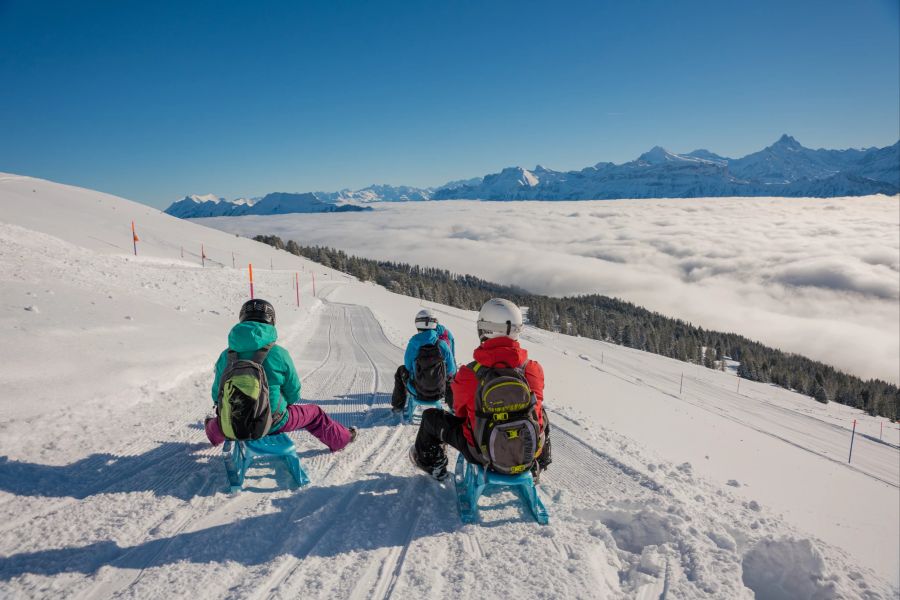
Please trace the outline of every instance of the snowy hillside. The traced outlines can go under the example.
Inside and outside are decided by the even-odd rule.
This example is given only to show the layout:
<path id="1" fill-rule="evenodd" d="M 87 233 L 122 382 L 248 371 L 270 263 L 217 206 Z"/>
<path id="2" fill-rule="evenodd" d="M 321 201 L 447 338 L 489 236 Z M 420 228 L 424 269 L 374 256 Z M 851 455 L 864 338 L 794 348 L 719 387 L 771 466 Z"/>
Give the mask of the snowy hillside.
<path id="1" fill-rule="evenodd" d="M 4 341 L 0 362 L 0 385 L 5 391 L 0 430 L 0 596 L 12 598 L 182 597 L 188 589 L 198 598 L 484 598 L 488 597 L 605 598 L 890 598 L 897 596 L 900 482 L 900 432 L 895 425 L 768 386 L 736 381 L 734 376 L 607 344 L 526 328 L 523 343 L 547 371 L 546 401 L 553 426 L 554 462 L 539 486 L 552 523 L 539 527 L 502 493 L 484 499 L 483 525 L 460 525 L 451 482 L 442 486 L 415 471 L 404 455 L 416 430 L 396 423 L 388 408 L 392 378 L 420 303 L 236 235 L 206 228 L 110 195 L 25 177 L 0 174 L 0 295 Z M 356 443 L 332 455 L 302 432 L 291 434 L 314 485 L 297 491 L 282 470 L 253 470 L 245 492 L 229 495 L 220 451 L 207 445 L 201 423 L 210 410 L 211 367 L 248 292 L 246 266 L 253 262 L 257 295 L 273 301 L 278 312 L 279 342 L 292 353 L 303 382 L 302 396 L 362 432 Z M 431 304 L 457 337 L 458 362 L 467 360 L 476 342 L 473 313 Z M 852 418 L 859 420 L 852 465 L 845 462 Z M 138 257 L 132 255 L 131 220 L 138 230 Z M 301 280 L 300 308 L 291 283 L 296 272 Z"/>

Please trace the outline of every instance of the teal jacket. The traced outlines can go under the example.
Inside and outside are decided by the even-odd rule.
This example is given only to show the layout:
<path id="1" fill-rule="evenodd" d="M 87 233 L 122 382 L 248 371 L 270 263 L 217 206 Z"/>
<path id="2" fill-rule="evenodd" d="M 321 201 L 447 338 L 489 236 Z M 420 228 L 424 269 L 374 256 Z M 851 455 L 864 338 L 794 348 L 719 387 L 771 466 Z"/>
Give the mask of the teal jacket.
<path id="1" fill-rule="evenodd" d="M 273 424 L 270 431 L 276 432 L 286 423 L 288 416 L 286 410 L 287 405 L 298 403 L 300 399 L 301 383 L 295 367 L 288 351 L 278 345 L 273 345 L 263 363 L 263 367 L 268 380 L 270 404 L 273 418 L 279 413 L 284 413 L 282 418 Z M 256 351 L 266 345 L 275 343 L 277 336 L 277 332 L 274 326 L 263 323 L 246 321 L 233 326 L 228 337 L 228 348 L 237 351 L 239 359 L 250 359 Z M 220 379 L 227 365 L 227 348 L 219 357 L 215 365 L 215 377 L 211 391 L 213 402 L 217 402 Z"/>

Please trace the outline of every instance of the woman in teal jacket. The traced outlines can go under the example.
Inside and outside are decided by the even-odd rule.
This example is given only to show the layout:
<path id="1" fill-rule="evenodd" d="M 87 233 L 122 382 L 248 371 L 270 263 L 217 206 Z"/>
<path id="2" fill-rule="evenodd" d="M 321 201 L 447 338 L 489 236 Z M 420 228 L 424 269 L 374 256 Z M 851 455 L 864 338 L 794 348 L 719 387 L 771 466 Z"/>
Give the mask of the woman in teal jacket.
<path id="1" fill-rule="evenodd" d="M 231 329 L 228 338 L 228 348 L 222 352 L 215 365 L 215 377 L 211 391 L 214 404 L 218 402 L 220 379 L 227 366 L 229 349 L 237 352 L 237 359 L 251 359 L 258 350 L 270 345 L 268 353 L 262 364 L 269 385 L 269 398 L 273 422 L 269 434 L 305 429 L 333 451 L 338 451 L 356 438 L 356 428 L 346 428 L 332 419 L 319 407 L 313 404 L 300 404 L 301 382 L 289 353 L 282 347 L 274 343 L 277 339 L 274 308 L 268 301 L 257 299 L 245 303 L 240 310 L 240 322 Z M 213 445 L 219 445 L 227 439 L 216 416 L 206 419 L 205 428 L 208 438 Z"/>

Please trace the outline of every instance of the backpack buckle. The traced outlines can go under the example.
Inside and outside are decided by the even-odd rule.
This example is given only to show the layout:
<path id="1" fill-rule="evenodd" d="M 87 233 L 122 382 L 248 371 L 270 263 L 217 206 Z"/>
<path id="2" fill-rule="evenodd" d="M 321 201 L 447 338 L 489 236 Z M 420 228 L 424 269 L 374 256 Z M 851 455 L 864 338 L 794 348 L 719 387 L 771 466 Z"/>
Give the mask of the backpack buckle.
<path id="1" fill-rule="evenodd" d="M 509 416 L 509 413 L 505 412 L 501 412 L 503 413 L 494 413 L 492 416 L 492 420 L 497 421 L 503 421 L 508 420 Z"/>

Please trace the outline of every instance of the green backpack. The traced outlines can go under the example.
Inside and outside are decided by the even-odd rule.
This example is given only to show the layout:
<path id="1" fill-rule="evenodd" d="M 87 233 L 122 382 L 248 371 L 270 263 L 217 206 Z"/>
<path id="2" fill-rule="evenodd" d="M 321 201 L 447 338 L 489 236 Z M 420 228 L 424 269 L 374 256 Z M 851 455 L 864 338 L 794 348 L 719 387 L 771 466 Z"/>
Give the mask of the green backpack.
<path id="1" fill-rule="evenodd" d="M 221 377 L 218 393 L 217 412 L 222 431 L 227 439 L 242 441 L 261 438 L 269 433 L 273 423 L 277 423 L 282 418 L 283 413 L 273 417 L 269 399 L 269 388 L 265 371 L 262 365 L 265 360 L 272 345 L 271 343 L 257 351 L 251 359 L 239 359 L 237 352 L 228 349 L 228 361 Z"/>

